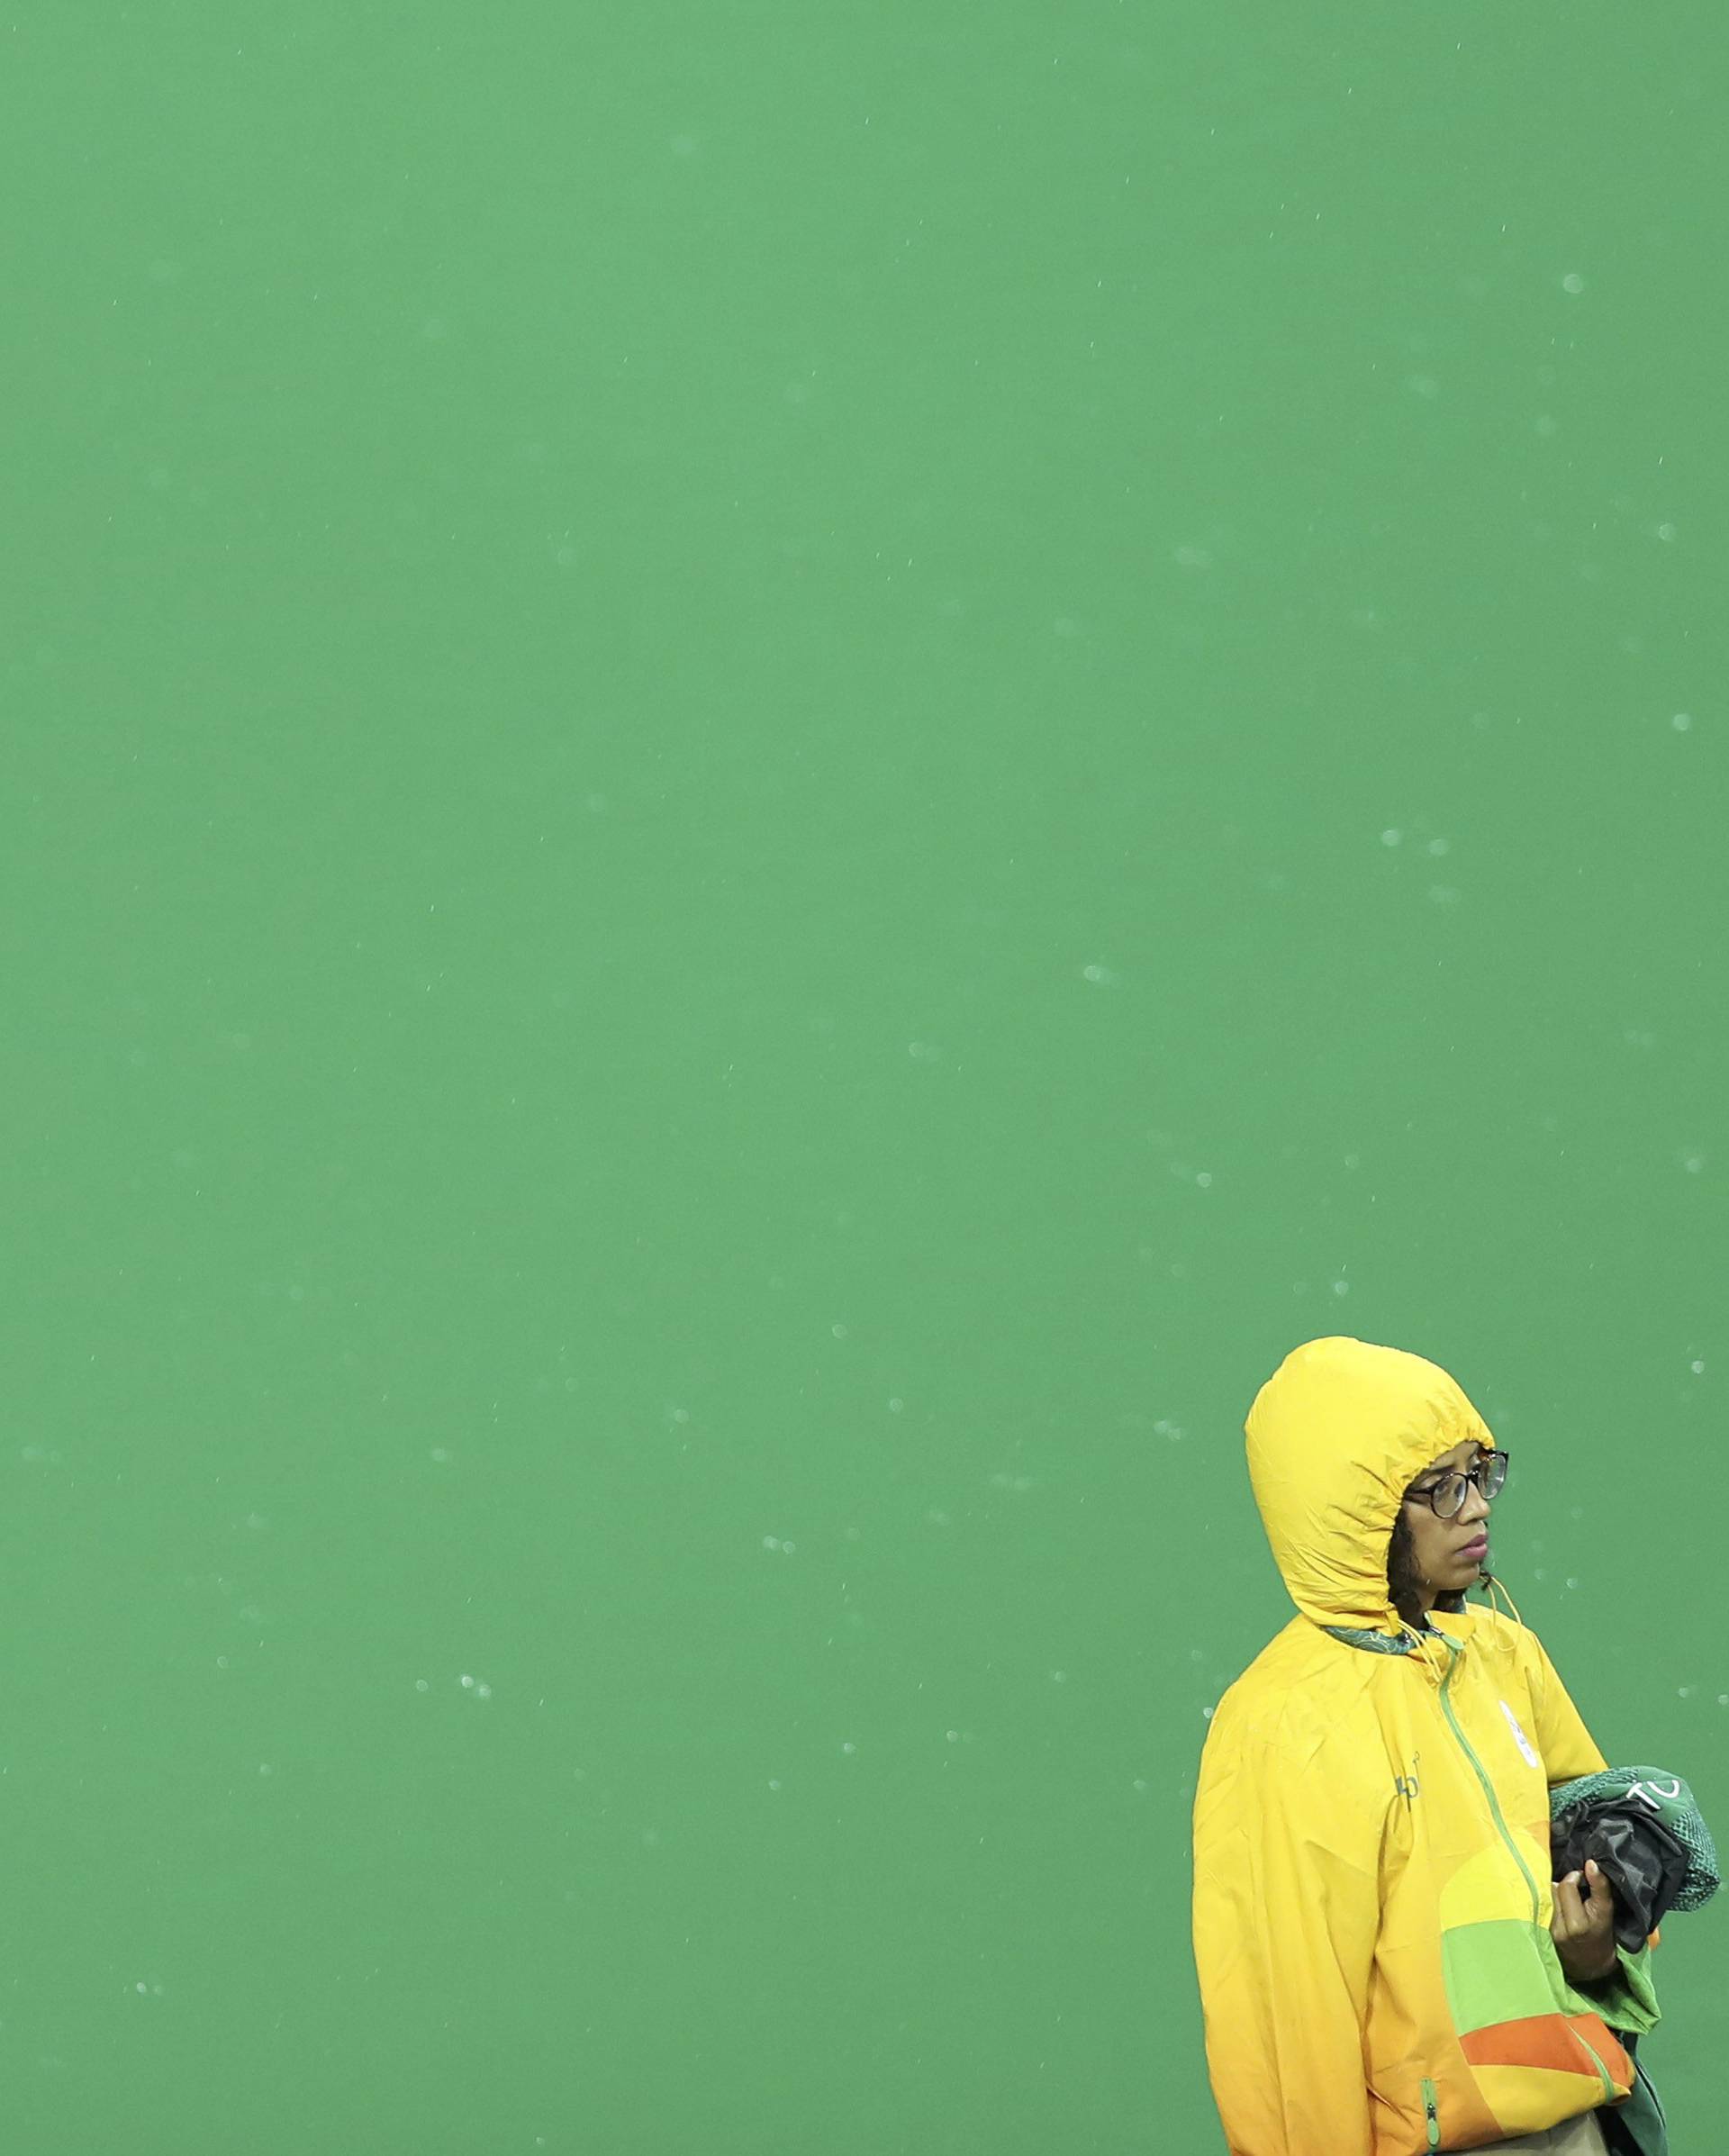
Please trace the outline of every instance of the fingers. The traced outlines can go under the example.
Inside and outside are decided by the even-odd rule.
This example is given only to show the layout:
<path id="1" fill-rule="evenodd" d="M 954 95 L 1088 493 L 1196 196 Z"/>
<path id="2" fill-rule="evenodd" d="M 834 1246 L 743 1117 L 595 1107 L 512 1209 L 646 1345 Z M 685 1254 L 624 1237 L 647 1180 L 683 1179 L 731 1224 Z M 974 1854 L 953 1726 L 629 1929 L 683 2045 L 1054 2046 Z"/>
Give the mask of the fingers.
<path id="1" fill-rule="evenodd" d="M 1589 1876 L 1590 1896 L 1586 1913 L 1591 1932 L 1598 1942 L 1607 1944 L 1613 1940 L 1616 1912 L 1615 1898 L 1609 1879 L 1594 1862 L 1588 1862 L 1587 1870 Z"/>
<path id="2" fill-rule="evenodd" d="M 1551 1928 L 1557 1937 L 1572 1938 L 1584 1935 L 1589 1930 L 1589 1923 L 1581 1902 L 1578 1883 L 1581 1874 L 1574 1871 L 1555 1881 L 1553 1887 L 1554 1920 Z"/>
<path id="3" fill-rule="evenodd" d="M 1597 1982 L 1613 1971 L 1616 1956 L 1613 1937 L 1614 1896 L 1607 1876 L 1589 1859 L 1582 1871 L 1573 1871 L 1553 1883 L 1551 1930 L 1564 1972 L 1574 1982 Z"/>
<path id="4" fill-rule="evenodd" d="M 1589 1860 L 1583 1872 L 1573 1871 L 1553 1883 L 1552 1894 L 1554 1911 L 1552 1934 L 1558 1938 L 1582 1939 L 1607 1937 L 1612 1929 L 1616 1907 L 1609 1879 L 1594 1862 Z M 1581 1893 L 1581 1881 L 1586 1885 L 1589 1900 Z"/>

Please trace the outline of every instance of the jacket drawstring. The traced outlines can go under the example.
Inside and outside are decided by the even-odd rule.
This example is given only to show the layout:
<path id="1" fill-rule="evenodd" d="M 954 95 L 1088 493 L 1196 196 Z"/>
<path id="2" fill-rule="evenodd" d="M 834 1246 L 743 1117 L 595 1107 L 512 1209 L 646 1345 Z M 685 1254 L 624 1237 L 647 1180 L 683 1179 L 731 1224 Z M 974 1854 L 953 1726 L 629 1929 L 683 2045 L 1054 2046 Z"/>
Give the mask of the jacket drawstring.
<path id="1" fill-rule="evenodd" d="M 1494 1597 L 1497 1591 L 1507 1603 L 1507 1612 L 1516 1623 L 1523 1626 L 1523 1621 L 1510 1594 L 1497 1574 L 1486 1573 L 1482 1575 L 1483 1583 L 1489 1595 L 1490 1604 L 1494 1607 Z"/>
<path id="2" fill-rule="evenodd" d="M 1420 1632 L 1400 1616 L 1399 1633 L 1412 1642 L 1412 1653 L 1421 1656 L 1433 1681 L 1438 1685 L 1444 1675 L 1448 1651 L 1444 1644 L 1439 1646 L 1442 1662 L 1437 1665 L 1430 1650 L 1431 1643 L 1438 1638 L 1434 1629 Z"/>
<path id="3" fill-rule="evenodd" d="M 1421 1631 L 1410 1625 L 1394 1607 L 1391 1613 L 1399 1619 L 1399 1635 L 1410 1642 L 1411 1652 L 1422 1657 L 1433 1680 L 1438 1685 L 1444 1679 L 1451 1656 L 1446 1639 L 1433 1627 Z M 1484 1572 L 1481 1582 L 1486 1593 L 1489 1610 L 1510 1617 L 1516 1626 L 1523 1626 L 1523 1621 L 1513 1598 L 1498 1575 Z M 1517 1662 L 1517 1649 L 1510 1636 L 1498 1643 L 1504 1656 L 1510 1662 Z M 1506 1605 L 1505 1611 L 1500 1610 L 1496 1597 Z"/>
<path id="4" fill-rule="evenodd" d="M 1498 1612 L 1510 1617 L 1516 1626 L 1523 1627 L 1523 1620 L 1510 1593 L 1497 1575 L 1486 1572 L 1481 1578 L 1491 1610 L 1497 1608 L 1495 1598 L 1498 1594 L 1507 1607 L 1505 1612 Z M 1506 1659 L 1509 1664 L 1516 1664 L 1518 1657 L 1515 1636 L 1508 1635 L 1500 1643 Z"/>

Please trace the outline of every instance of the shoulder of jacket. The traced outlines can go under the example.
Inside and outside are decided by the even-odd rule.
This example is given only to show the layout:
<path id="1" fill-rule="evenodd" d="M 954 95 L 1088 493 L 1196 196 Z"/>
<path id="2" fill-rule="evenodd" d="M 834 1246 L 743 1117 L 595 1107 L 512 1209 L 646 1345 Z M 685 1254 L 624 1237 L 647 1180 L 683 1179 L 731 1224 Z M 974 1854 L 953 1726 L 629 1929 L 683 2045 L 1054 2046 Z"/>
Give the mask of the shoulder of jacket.
<path id="1" fill-rule="evenodd" d="M 1540 1670 L 1546 1657 L 1538 1635 L 1527 1625 L 1499 1609 L 1472 1605 L 1478 1629 L 1491 1639 L 1507 1642 L 1534 1671 Z"/>
<path id="2" fill-rule="evenodd" d="M 1533 1714 L 1543 1715 L 1553 1670 L 1537 1634 L 1521 1622 L 1498 1610 L 1474 1609 L 1478 1623 L 1474 1653 L 1469 1658 L 1475 1666 L 1472 1673 L 1522 1712 L 1526 1705 Z"/>
<path id="3" fill-rule="evenodd" d="M 1307 1625 L 1308 1638 L 1293 1631 L 1278 1635 L 1225 1693 L 1213 1715 L 1213 1731 L 1229 1738 L 1242 1753 L 1263 1754 L 1269 1765 L 1299 1766 L 1326 1754 L 1361 1753 L 1363 1731 L 1375 1718 L 1369 1689 L 1377 1671 L 1390 1666 L 1390 1660 L 1348 1648 Z"/>

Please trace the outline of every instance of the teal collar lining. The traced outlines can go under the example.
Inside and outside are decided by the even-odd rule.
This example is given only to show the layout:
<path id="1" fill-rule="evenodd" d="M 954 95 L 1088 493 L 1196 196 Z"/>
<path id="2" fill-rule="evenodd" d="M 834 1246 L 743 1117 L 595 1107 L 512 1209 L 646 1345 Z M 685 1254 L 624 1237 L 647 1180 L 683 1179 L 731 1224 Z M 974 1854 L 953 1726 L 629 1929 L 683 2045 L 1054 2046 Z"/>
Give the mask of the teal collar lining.
<path id="1" fill-rule="evenodd" d="M 1408 1655 L 1418 1651 L 1417 1637 L 1408 1632 L 1391 1635 L 1370 1629 L 1323 1626 L 1318 1628 L 1353 1648 L 1381 1654 Z M 1462 1645 L 1462 1641 L 1441 1626 L 1431 1625 L 1426 1629 L 1426 1635 L 1435 1637 L 1455 1649 Z"/>
<path id="2" fill-rule="evenodd" d="M 1325 1626 L 1320 1627 L 1324 1632 L 1351 1646 L 1373 1653 L 1399 1655 L 1408 1655 L 1416 1651 L 1416 1644 L 1408 1634 L 1393 1635 L 1371 1630 Z"/>

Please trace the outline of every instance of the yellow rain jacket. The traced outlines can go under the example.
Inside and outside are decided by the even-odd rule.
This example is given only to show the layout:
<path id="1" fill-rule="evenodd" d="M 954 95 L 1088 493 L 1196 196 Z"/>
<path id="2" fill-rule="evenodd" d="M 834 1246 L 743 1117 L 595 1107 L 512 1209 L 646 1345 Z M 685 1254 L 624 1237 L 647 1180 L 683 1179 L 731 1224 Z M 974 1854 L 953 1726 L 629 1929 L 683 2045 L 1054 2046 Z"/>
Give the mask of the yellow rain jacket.
<path id="1" fill-rule="evenodd" d="M 1550 1785 L 1602 1770 L 1606 1763 L 1534 1634 L 1496 1608 L 1432 1614 L 1427 1634 L 1407 1627 L 1389 1599 L 1387 1550 L 1406 1487 L 1464 1438 L 1492 1446 L 1492 1436 L 1453 1378 L 1419 1356 L 1344 1337 L 1299 1347 L 1262 1390 L 1246 1424 L 1251 1482 L 1275 1557 L 1298 1611 L 1218 1703 L 1204 1746 L 1194 1810 L 1193 1937 L 1212 2086 L 1232 2156 L 1413 2156 L 1485 2146 L 1620 2100 L 1634 2084 L 1634 2069 L 1615 2030 L 1643 2035 L 1659 2019 L 1646 1944 L 1603 1984 L 1578 1990 L 1563 1976 L 1551 1935 Z"/>

